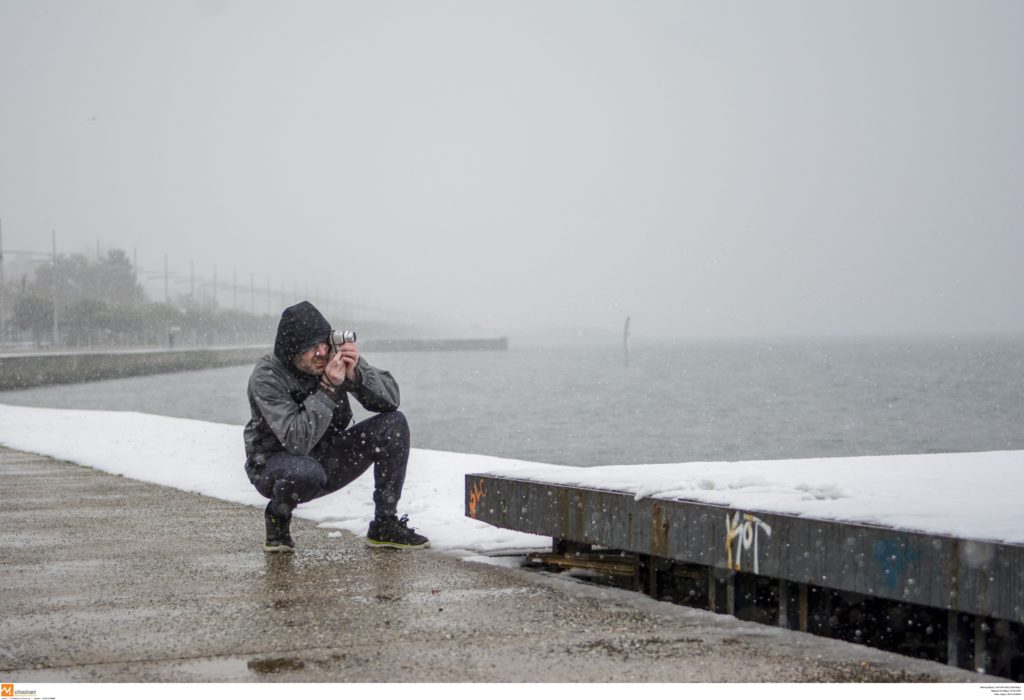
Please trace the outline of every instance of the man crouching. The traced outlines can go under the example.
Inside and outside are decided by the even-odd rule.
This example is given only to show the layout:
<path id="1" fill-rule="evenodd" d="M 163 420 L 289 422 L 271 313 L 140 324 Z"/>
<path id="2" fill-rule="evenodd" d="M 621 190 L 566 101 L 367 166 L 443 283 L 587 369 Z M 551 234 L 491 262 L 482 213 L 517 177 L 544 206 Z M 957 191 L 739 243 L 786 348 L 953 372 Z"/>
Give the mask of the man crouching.
<path id="1" fill-rule="evenodd" d="M 332 353 L 331 326 L 310 302 L 305 301 L 285 309 L 280 319 L 273 353 L 260 358 L 251 374 L 247 392 L 252 416 L 245 428 L 246 474 L 259 493 L 270 500 L 265 512 L 266 530 L 265 551 L 294 552 L 290 531 L 291 514 L 297 505 L 342 489 L 374 465 L 374 519 L 369 525 L 366 542 L 369 546 L 408 549 L 429 547 L 429 540 L 407 526 L 407 517 L 396 518 L 410 451 L 410 433 L 405 416 L 399 410 L 399 388 L 391 374 L 368 364 L 359 354 L 355 342 L 345 343 Z M 349 428 L 353 416 L 347 394 L 351 392 L 363 407 L 378 414 Z"/>

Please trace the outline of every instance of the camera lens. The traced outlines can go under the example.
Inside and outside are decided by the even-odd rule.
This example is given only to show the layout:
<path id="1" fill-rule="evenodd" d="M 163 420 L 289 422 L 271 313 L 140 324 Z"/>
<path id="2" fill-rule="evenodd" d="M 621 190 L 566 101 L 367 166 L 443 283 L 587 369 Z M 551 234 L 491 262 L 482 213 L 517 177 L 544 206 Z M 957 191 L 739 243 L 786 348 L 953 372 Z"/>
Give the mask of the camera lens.
<path id="1" fill-rule="evenodd" d="M 335 346 L 339 346 L 345 343 L 356 343 L 357 335 L 354 330 L 337 330 L 332 332 L 332 342 Z"/>

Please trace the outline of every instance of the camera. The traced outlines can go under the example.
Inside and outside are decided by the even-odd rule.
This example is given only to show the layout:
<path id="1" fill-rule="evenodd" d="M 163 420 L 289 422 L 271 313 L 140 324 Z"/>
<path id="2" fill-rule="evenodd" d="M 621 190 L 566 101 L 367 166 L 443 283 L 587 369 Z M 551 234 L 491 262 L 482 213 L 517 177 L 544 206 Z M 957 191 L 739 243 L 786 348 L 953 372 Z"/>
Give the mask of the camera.
<path id="1" fill-rule="evenodd" d="M 341 345 L 348 343 L 355 343 L 357 339 L 356 331 L 352 330 L 333 330 L 330 337 L 330 340 L 333 352 L 337 353 Z"/>

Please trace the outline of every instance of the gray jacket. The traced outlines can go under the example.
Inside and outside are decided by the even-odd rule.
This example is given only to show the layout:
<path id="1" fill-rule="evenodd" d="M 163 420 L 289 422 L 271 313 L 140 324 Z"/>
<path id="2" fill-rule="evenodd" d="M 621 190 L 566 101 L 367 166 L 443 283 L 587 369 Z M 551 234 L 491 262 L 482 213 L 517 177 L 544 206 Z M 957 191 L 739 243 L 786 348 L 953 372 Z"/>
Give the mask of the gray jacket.
<path id="1" fill-rule="evenodd" d="M 270 455 L 280 451 L 296 455 L 308 455 L 322 439 L 333 437 L 347 429 L 353 415 L 347 394 L 351 393 L 365 409 L 378 413 L 394 411 L 399 407 L 400 397 L 398 384 L 389 372 L 373 367 L 360 356 L 357 366 L 360 381 L 357 385 L 347 380 L 338 388 L 335 399 L 319 389 L 319 377 L 308 375 L 286 365 L 274 354 L 268 354 L 258 361 L 249 379 L 248 390 L 251 418 L 244 430 L 244 436 L 247 460 L 245 469 L 252 480 L 255 470 L 261 469 Z"/>

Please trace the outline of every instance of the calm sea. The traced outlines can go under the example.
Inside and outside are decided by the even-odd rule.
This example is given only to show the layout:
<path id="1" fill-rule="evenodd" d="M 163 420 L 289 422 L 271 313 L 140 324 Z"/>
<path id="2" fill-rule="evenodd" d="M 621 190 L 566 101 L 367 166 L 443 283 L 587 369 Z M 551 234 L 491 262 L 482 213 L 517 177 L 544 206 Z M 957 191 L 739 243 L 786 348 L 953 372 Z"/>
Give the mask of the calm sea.
<path id="1" fill-rule="evenodd" d="M 368 353 L 369 362 L 392 372 L 401 385 L 403 409 L 412 423 L 414 446 L 580 466 L 726 460 L 1024 449 L 1024 338 L 971 338 L 678 342 L 634 342 L 627 367 L 619 343 L 534 346 L 513 345 L 508 352 Z M 235 424 L 241 427 L 249 417 L 245 389 L 250 367 L 238 367 L 0 393 L 0 403 L 51 407 L 130 410 Z"/>

